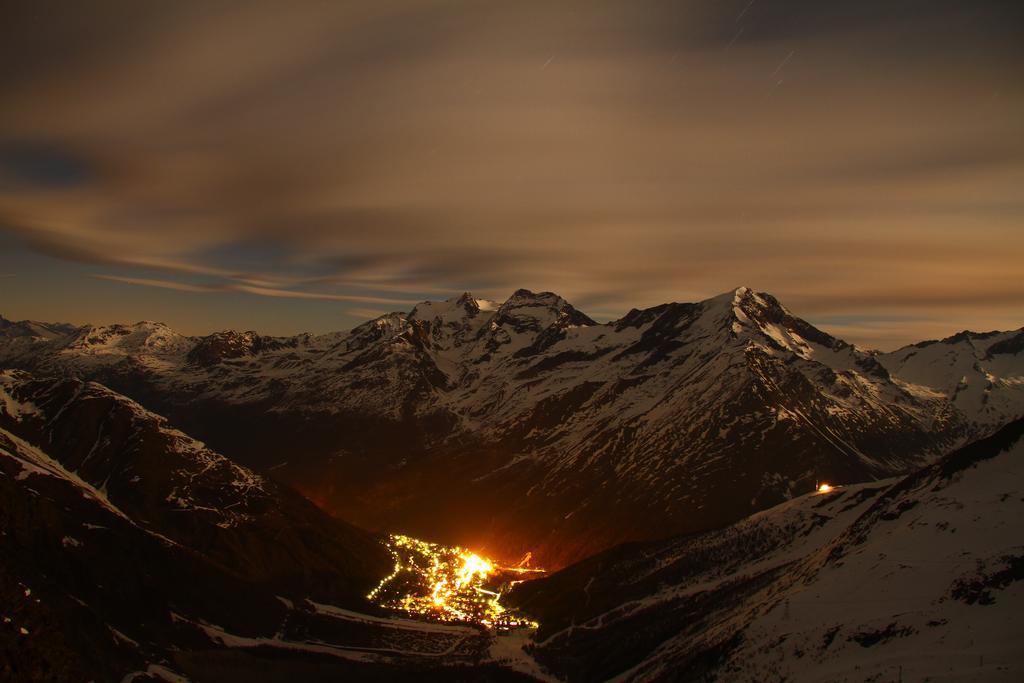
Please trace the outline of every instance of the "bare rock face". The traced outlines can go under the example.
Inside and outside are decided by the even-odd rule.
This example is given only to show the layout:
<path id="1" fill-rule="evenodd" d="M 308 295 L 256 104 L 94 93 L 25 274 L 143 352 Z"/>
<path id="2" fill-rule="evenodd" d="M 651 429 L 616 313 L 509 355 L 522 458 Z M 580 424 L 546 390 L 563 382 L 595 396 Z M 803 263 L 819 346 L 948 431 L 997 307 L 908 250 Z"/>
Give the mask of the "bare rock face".
<path id="1" fill-rule="evenodd" d="M 198 548 L 210 560 L 241 579 L 282 591 L 312 591 L 334 600 L 357 602 L 391 562 L 375 536 L 334 520 L 294 492 L 238 464 L 168 424 L 167 420 L 101 385 L 76 379 L 38 379 L 22 371 L 1 371 L 0 376 L 0 427 L 5 445 L 21 452 L 22 479 L 38 476 L 64 478 L 117 517 L 159 539 L 186 548 Z"/>
<path id="2" fill-rule="evenodd" d="M 228 359 L 234 359 L 257 354 L 269 346 L 267 338 L 263 338 L 252 332 L 241 333 L 230 331 L 226 331 L 212 334 L 201 339 L 189 352 L 187 358 L 189 363 L 206 367 L 217 364 Z"/>
<path id="3" fill-rule="evenodd" d="M 964 334 L 887 353 L 859 349 L 799 319 L 774 297 L 742 287 L 699 303 L 673 303 L 631 312 L 619 320 L 599 325 L 554 293 L 519 290 L 501 304 L 464 295 L 371 320 L 348 333 L 280 338 L 225 332 L 202 338 L 182 337 L 156 323 L 73 330 L 33 323 L 23 329 L 36 336 L 0 337 L 0 363 L 41 373 L 98 380 L 137 401 L 256 472 L 268 468 L 324 508 L 369 529 L 400 531 L 481 548 L 499 557 L 516 558 L 528 549 L 549 565 L 561 565 L 618 542 L 721 526 L 811 489 L 817 480 L 863 481 L 908 471 L 1024 413 L 1022 332 Z"/>

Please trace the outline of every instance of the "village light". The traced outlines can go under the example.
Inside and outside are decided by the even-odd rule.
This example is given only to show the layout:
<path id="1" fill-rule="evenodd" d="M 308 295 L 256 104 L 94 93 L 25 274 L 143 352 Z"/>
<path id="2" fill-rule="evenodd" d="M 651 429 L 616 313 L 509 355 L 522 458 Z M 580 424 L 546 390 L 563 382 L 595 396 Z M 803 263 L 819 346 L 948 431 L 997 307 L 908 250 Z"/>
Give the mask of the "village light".
<path id="1" fill-rule="evenodd" d="M 508 613 L 500 601 L 502 587 L 507 587 L 522 581 L 513 581 L 510 577 L 530 573 L 543 573 L 544 570 L 524 567 L 528 558 L 515 567 L 504 567 L 463 548 L 430 543 L 399 535 L 392 535 L 386 545 L 395 559 L 395 570 L 380 582 L 368 597 L 384 608 L 403 611 L 408 615 L 443 621 L 461 621 L 491 626 L 498 622 L 503 626 L 537 628 L 537 623 Z"/>

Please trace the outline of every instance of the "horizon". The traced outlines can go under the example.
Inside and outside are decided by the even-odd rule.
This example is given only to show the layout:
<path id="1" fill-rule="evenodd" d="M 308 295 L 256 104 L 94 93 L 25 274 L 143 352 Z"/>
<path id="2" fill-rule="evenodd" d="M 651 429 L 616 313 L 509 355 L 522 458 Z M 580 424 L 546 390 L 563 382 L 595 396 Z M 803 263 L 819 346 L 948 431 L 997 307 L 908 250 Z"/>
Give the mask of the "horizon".
<path id="1" fill-rule="evenodd" d="M 740 289 L 747 289 L 758 294 L 775 295 L 771 292 L 744 285 L 693 301 L 669 301 L 644 307 L 634 307 L 615 317 L 595 316 L 576 306 L 572 302 L 554 291 L 519 288 L 505 298 L 478 296 L 474 292 L 464 291 L 443 298 L 423 299 L 404 309 L 397 309 L 379 312 L 360 320 L 350 327 L 323 327 L 319 329 L 299 329 L 279 333 L 267 331 L 249 326 L 210 328 L 195 330 L 152 317 L 133 320 L 89 321 L 53 320 L 34 317 L 10 316 L 0 310 L 0 318 L 12 323 L 30 322 L 52 324 L 69 324 L 77 327 L 88 326 L 101 327 L 115 325 L 136 325 L 146 323 L 161 324 L 186 337 L 202 337 L 221 332 L 252 332 L 265 336 L 286 338 L 305 334 L 318 335 L 350 331 L 363 324 L 384 316 L 396 314 L 408 315 L 417 305 L 424 303 L 453 301 L 467 294 L 477 301 L 488 301 L 499 306 L 521 289 L 536 295 L 552 294 L 558 296 L 600 325 L 608 325 L 624 317 L 632 310 L 643 310 L 663 305 L 682 303 L 699 303 L 730 294 Z M 982 335 L 997 332 L 1006 332 L 1024 329 L 1024 325 L 998 329 L 980 329 L 963 327 L 933 336 L 909 340 L 903 343 L 886 347 L 868 345 L 835 332 L 836 328 L 842 327 L 805 318 L 788 306 L 784 300 L 775 297 L 789 312 L 836 338 L 868 351 L 889 352 L 921 343 L 942 341 L 963 333 Z"/>

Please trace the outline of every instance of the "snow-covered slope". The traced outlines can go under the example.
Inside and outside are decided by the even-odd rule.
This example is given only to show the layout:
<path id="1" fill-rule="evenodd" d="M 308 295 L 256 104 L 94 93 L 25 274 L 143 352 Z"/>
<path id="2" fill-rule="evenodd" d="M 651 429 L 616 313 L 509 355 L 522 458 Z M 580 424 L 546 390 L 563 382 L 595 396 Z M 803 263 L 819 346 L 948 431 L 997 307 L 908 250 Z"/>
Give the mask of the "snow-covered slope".
<path id="1" fill-rule="evenodd" d="M 879 362 L 909 387 L 925 387 L 943 395 L 950 404 L 978 425 L 991 425 L 1003 423 L 1008 416 L 1024 415 L 1024 329 L 1007 332 L 974 333 L 965 331 L 940 341 L 921 342 L 890 353 L 876 355 Z"/>
<path id="2" fill-rule="evenodd" d="M 31 321 L 11 321 L 0 315 L 0 338 L 8 341 L 19 338 L 35 339 L 43 341 L 66 337 L 77 332 L 79 328 L 65 323 L 42 323 Z"/>
<path id="3" fill-rule="evenodd" d="M 465 294 L 444 302 L 423 302 L 407 313 L 390 313 L 342 334 L 280 338 L 227 332 L 202 338 L 181 338 L 157 323 L 85 329 L 30 345 L 0 344 L 0 364 L 98 380 L 132 397 L 246 465 L 273 471 L 328 509 L 365 526 L 474 545 L 508 559 L 529 549 L 555 565 L 623 540 L 719 526 L 807 490 L 821 477 L 850 483 L 904 472 L 1024 412 L 1024 357 L 1011 332 L 983 347 L 954 346 L 956 373 L 964 363 L 983 368 L 952 401 L 944 379 L 918 372 L 915 360 L 863 350 L 828 335 L 796 317 L 770 295 L 740 288 L 696 304 L 669 304 L 631 312 L 618 321 L 599 325 L 555 294 L 520 290 L 500 305 Z M 983 399 L 971 393 L 984 377 Z"/>
<path id="4" fill-rule="evenodd" d="M 36 380 L 22 372 L 0 372 L 0 615 L 0 681 L 215 681 L 227 683 L 278 680 L 380 680 L 415 681 L 472 675 L 485 680 L 522 680 L 484 661 L 492 640 L 484 630 L 468 626 L 421 623 L 361 611 L 374 608 L 364 596 L 392 567 L 391 558 L 376 538 L 336 521 L 296 495 L 218 455 L 134 403 L 99 385 L 72 380 Z"/>
<path id="5" fill-rule="evenodd" d="M 335 599 L 357 600 L 391 562 L 385 550 L 374 536 L 335 521 L 291 491 L 239 465 L 169 425 L 165 419 L 101 385 L 73 379 L 37 379 L 22 371 L 0 371 L 0 453 L 21 468 L 11 476 L 30 487 L 35 477 L 58 478 L 79 488 L 83 497 L 93 500 L 135 527 L 170 544 L 197 550 L 244 579 L 283 587 L 295 582 L 305 582 Z"/>
<path id="6" fill-rule="evenodd" d="M 1024 583 L 1024 421 L 1019 421 L 905 478 L 839 488 L 828 493 L 805 495 L 719 531 L 658 543 L 625 546 L 590 559 L 550 577 L 521 586 L 513 597 L 542 622 L 533 655 L 565 680 L 877 681 L 881 680 L 1016 681 L 1024 674 L 1020 645 L 1024 636 Z"/>

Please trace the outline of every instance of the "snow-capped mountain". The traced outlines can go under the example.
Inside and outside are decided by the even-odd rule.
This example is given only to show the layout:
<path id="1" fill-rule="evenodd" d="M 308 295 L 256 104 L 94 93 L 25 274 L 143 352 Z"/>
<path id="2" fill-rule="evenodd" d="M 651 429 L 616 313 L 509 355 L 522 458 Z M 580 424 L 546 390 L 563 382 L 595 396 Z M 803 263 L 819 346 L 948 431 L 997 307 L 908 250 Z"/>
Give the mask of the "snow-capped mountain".
<path id="1" fill-rule="evenodd" d="M 158 323 L 78 329 L 60 338 L 0 346 L 0 364 L 98 380 L 130 396 L 244 464 L 274 472 L 331 512 L 369 528 L 395 530 L 468 544 L 507 558 L 529 550 L 555 566 L 621 541 L 720 526 L 813 488 L 815 480 L 862 481 L 908 471 L 1024 412 L 1024 359 L 1014 332 L 962 344 L 942 342 L 920 349 L 881 354 L 846 344 L 793 315 L 772 296 L 741 288 L 699 303 L 669 304 L 632 312 L 612 323 L 597 324 L 556 294 L 520 290 L 501 305 L 465 295 L 376 318 L 347 333 L 277 338 L 228 331 L 202 338 L 183 338 Z M 933 345 L 948 350 L 943 366 L 924 362 Z"/>
<path id="2" fill-rule="evenodd" d="M 974 443 L 909 476 L 804 495 L 720 530 L 659 542 L 626 545 L 588 559 L 550 577 L 519 586 L 512 597 L 541 621 L 531 653 L 549 670 L 565 681 L 829 681 L 1020 680 L 1024 669 L 1019 649 L 1024 633 L 1020 614 L 1024 601 L 1024 421 L 1020 419 L 988 438 Z"/>

